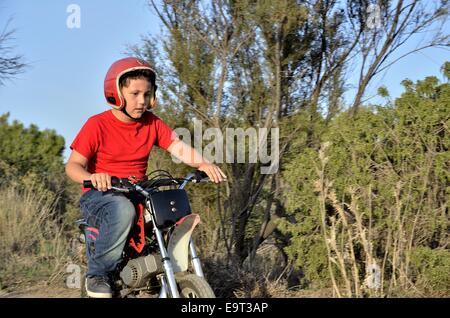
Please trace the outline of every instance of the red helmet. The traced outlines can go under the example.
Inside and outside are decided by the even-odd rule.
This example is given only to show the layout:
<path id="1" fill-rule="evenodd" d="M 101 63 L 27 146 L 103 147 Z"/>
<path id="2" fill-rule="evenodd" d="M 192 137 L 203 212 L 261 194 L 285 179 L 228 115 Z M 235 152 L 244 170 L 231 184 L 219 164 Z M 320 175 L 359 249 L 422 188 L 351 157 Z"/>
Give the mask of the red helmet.
<path id="1" fill-rule="evenodd" d="M 155 104 L 155 97 L 156 87 L 154 79 L 156 75 L 150 64 L 140 59 L 132 57 L 121 59 L 112 64 L 109 69 L 106 75 L 104 82 L 104 93 L 108 104 L 114 108 L 120 110 L 125 106 L 125 101 L 120 91 L 119 82 L 120 84 L 120 78 L 125 74 L 132 71 L 139 70 L 149 70 L 152 75 L 153 97 L 150 102 L 149 108 Z"/>

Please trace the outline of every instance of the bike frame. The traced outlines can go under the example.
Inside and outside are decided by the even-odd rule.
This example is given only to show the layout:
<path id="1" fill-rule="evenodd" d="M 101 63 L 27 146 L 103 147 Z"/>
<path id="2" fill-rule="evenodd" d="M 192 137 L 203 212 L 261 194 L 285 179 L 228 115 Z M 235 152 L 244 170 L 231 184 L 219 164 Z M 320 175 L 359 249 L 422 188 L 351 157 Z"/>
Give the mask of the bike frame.
<path id="1" fill-rule="evenodd" d="M 159 294 L 159 298 L 165 298 L 168 296 L 174 298 L 178 298 L 180 297 L 175 277 L 174 268 L 165 244 L 162 231 L 156 227 L 155 216 L 155 212 L 149 201 L 150 193 L 138 185 L 135 185 L 136 190 L 146 197 L 145 202 L 146 209 L 144 218 L 146 223 L 151 220 L 153 227 L 153 232 L 156 238 L 161 255 L 165 277 L 160 277 L 161 286 L 161 290 Z M 200 260 L 197 253 L 192 237 L 189 239 L 189 252 L 191 256 L 192 265 L 195 273 L 197 276 L 204 277 L 204 276 Z M 177 188 L 183 189 L 194 176 L 193 172 L 186 177 L 186 180 Z"/>

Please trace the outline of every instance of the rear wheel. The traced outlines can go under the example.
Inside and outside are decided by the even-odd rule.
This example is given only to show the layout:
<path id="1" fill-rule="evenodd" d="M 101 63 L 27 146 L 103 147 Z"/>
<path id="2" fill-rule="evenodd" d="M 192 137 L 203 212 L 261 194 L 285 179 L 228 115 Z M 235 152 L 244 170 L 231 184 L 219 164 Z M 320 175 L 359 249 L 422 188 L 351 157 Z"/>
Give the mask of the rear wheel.
<path id="1" fill-rule="evenodd" d="M 189 274 L 184 276 L 177 279 L 177 282 L 179 287 L 180 297 L 183 298 L 215 298 L 215 295 L 212 289 L 206 280 L 203 278 L 193 274 Z"/>

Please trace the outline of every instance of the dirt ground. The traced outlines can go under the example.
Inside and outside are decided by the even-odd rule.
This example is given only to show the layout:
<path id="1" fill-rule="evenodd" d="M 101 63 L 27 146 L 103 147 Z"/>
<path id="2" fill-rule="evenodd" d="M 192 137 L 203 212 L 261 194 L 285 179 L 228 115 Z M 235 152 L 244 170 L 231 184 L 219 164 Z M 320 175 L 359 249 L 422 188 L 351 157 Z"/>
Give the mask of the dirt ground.
<path id="1" fill-rule="evenodd" d="M 33 286 L 26 287 L 22 289 L 10 292 L 1 290 L 0 295 L 1 298 L 80 298 L 80 289 L 74 289 L 61 286 L 49 286 L 44 283 L 40 283 Z"/>
<path id="2" fill-rule="evenodd" d="M 81 293 L 79 288 L 68 288 L 65 283 L 65 281 L 61 280 L 51 283 L 44 281 L 16 286 L 8 290 L 0 290 L 0 298 L 81 298 Z M 233 296 L 237 298 L 256 297 L 283 298 L 324 298 L 333 297 L 331 289 L 324 289 L 315 291 L 309 290 L 287 290 L 278 286 L 270 285 L 264 295 L 264 296 L 259 292 L 257 287 L 252 293 L 236 291 Z"/>

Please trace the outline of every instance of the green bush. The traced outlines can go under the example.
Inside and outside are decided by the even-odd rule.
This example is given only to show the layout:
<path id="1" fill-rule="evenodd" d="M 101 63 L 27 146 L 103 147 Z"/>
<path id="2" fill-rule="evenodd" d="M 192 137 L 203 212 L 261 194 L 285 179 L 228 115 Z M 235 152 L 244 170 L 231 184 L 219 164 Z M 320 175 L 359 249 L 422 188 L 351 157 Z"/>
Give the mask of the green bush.
<path id="1" fill-rule="evenodd" d="M 436 249 L 432 249 L 427 247 L 417 247 L 412 250 L 411 253 L 412 276 L 418 286 L 431 293 L 447 293 L 450 289 L 450 253 L 448 250 L 440 248 Z"/>
<path id="2" fill-rule="evenodd" d="M 6 288 L 13 289 L 33 281 L 50 279 L 62 271 L 65 264 L 68 250 L 67 244 L 72 226 L 71 222 L 75 217 L 76 196 L 74 188 L 69 184 L 65 175 L 62 154 L 64 147 L 64 139 L 52 130 L 40 130 L 34 124 L 27 128 L 17 121 L 8 124 L 9 114 L 3 114 L 0 119 L 0 289 Z"/>
<path id="3" fill-rule="evenodd" d="M 450 113 L 450 83 L 441 84 L 434 76 L 415 83 L 404 81 L 405 91 L 392 105 L 364 107 L 353 117 L 348 113 L 341 113 L 328 124 L 322 123 L 323 132 L 316 143 L 309 143 L 300 135 L 300 153 L 290 158 L 284 168 L 283 177 L 287 181 L 289 190 L 286 195 L 286 205 L 290 215 L 296 219 L 295 223 L 283 221 L 280 228 L 291 237 L 291 245 L 286 248 L 287 253 L 297 266 L 301 267 L 309 286 L 331 286 L 330 268 L 334 274 L 341 264 L 334 263 L 340 256 L 346 268 L 348 279 L 352 279 L 350 295 L 358 290 L 354 285 L 358 282 L 364 291 L 365 268 L 370 257 L 382 267 L 384 282 L 381 293 L 389 294 L 394 286 L 399 286 L 406 291 L 411 280 L 410 273 L 415 272 L 414 280 L 435 289 L 448 289 L 450 270 L 445 270 L 448 260 L 443 254 L 450 241 L 448 230 L 448 208 L 450 201 L 450 151 L 449 125 Z M 336 233 L 337 248 L 327 256 L 324 233 L 330 238 L 334 226 Z M 430 267 L 418 266 L 416 261 L 421 258 L 436 261 Z M 327 150 L 320 152 L 317 143 L 329 143 Z M 337 284 L 345 285 L 340 271 Z M 325 216 L 325 225 L 321 224 L 322 212 Z M 354 258 L 357 263 L 352 268 Z M 324 197 L 324 206 L 320 204 Z M 416 266 L 413 271 L 409 266 Z"/>

